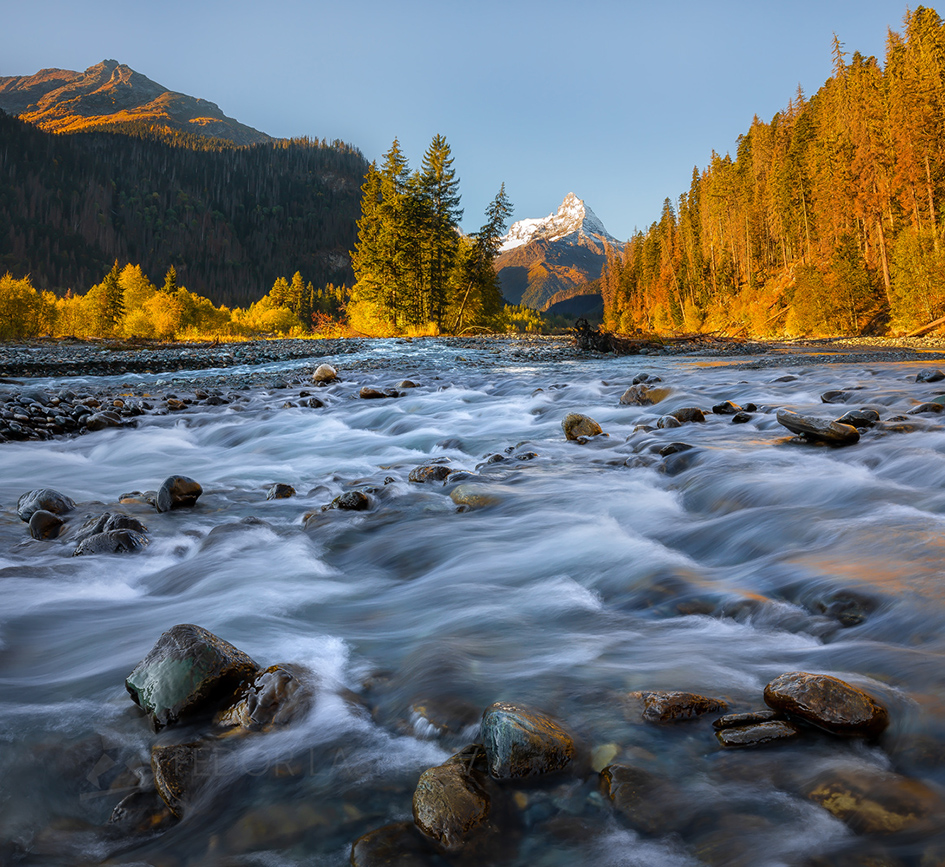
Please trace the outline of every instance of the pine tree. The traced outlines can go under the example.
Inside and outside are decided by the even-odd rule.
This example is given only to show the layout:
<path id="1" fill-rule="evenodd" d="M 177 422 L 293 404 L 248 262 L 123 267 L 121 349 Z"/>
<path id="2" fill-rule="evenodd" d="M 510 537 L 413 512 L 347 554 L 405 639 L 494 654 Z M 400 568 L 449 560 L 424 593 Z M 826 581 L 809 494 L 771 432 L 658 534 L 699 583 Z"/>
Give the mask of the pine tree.
<path id="1" fill-rule="evenodd" d="M 123 301 L 124 291 L 120 283 L 121 270 L 116 259 L 113 266 L 103 281 L 103 319 L 109 330 L 113 332 L 118 329 L 124 312 L 124 305 Z"/>
<path id="2" fill-rule="evenodd" d="M 176 295 L 178 288 L 178 279 L 175 266 L 172 263 L 167 270 L 163 286 L 161 287 L 161 291 L 170 295 Z"/>

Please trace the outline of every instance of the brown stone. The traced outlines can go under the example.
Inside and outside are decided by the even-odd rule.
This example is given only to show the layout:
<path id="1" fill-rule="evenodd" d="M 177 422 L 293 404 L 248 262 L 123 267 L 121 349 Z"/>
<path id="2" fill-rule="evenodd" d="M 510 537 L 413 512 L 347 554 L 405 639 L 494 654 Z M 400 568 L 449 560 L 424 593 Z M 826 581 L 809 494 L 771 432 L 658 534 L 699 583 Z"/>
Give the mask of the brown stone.
<path id="1" fill-rule="evenodd" d="M 166 746 L 154 745 L 151 754 L 151 764 L 156 789 L 172 814 L 178 818 L 182 817 L 187 804 L 195 797 L 202 783 L 208 779 L 211 771 L 209 750 L 198 742 Z"/>
<path id="2" fill-rule="evenodd" d="M 354 867 L 431 867 L 434 857 L 438 863 L 442 861 L 429 848 L 415 825 L 410 822 L 402 822 L 381 827 L 365 834 L 355 841 L 351 849 L 350 864 Z"/>
<path id="3" fill-rule="evenodd" d="M 411 470 L 408 477 L 409 481 L 420 483 L 435 481 L 445 481 L 454 471 L 451 467 L 441 464 L 416 467 Z"/>
<path id="4" fill-rule="evenodd" d="M 670 394 L 671 390 L 665 387 L 657 388 L 649 387 L 641 383 L 629 387 L 620 398 L 620 403 L 624 405 L 641 406 L 653 405 L 660 402 Z"/>
<path id="5" fill-rule="evenodd" d="M 337 378 L 337 370 L 328 363 L 319 365 L 313 373 L 312 376 L 313 381 L 317 383 L 324 383 L 326 384 L 333 381 Z"/>
<path id="6" fill-rule="evenodd" d="M 681 423 L 705 423 L 705 416 L 702 410 L 696 407 L 685 407 L 673 411 L 670 415 L 675 418 Z"/>
<path id="7" fill-rule="evenodd" d="M 572 441 L 577 441 L 583 438 L 596 436 L 602 434 L 602 429 L 599 424 L 588 416 L 577 413 L 569 413 L 562 422 L 562 426 L 567 440 Z"/>
<path id="8" fill-rule="evenodd" d="M 837 678 L 828 675 L 799 672 L 791 672 L 782 675 L 767 685 L 764 692 L 765 702 L 771 707 L 837 735 L 871 737 L 879 735 L 888 725 L 888 714 L 886 708 L 870 695 Z"/>
<path id="9" fill-rule="evenodd" d="M 298 666 L 290 664 L 272 665 L 258 674 L 235 704 L 217 715 L 214 722 L 225 727 L 237 727 L 249 731 L 263 731 L 290 724 L 305 715 L 312 706 L 313 692 L 309 673 Z"/>
<path id="10" fill-rule="evenodd" d="M 611 801 L 615 808 L 636 830 L 649 835 L 660 835 L 676 831 L 685 825 L 687 817 L 680 809 L 680 796 L 676 787 L 642 768 L 620 764 L 611 764 L 600 772 L 600 785 L 602 794 Z"/>
<path id="11" fill-rule="evenodd" d="M 792 432 L 810 441 L 821 442 L 834 445 L 845 445 L 857 443 L 860 437 L 859 431 L 853 426 L 834 421 L 827 420 L 806 416 L 784 409 L 779 409 L 777 413 L 778 422 Z"/>
<path id="12" fill-rule="evenodd" d="M 725 701 L 688 692 L 676 691 L 643 691 L 629 694 L 628 698 L 632 704 L 642 706 L 641 715 L 642 719 L 648 722 L 657 723 L 677 722 L 696 718 L 710 712 L 725 711 L 728 706 Z"/>
<path id="13" fill-rule="evenodd" d="M 480 729 L 480 737 L 485 748 L 488 770 L 491 776 L 497 779 L 524 778 L 556 772 L 568 767 L 574 759 L 575 747 L 571 735 L 553 718 L 529 707 L 505 702 L 496 702 L 484 711 Z"/>
<path id="14" fill-rule="evenodd" d="M 797 737 L 800 733 L 799 727 L 790 722 L 776 720 L 720 729 L 716 732 L 716 736 L 722 746 L 730 748 L 763 746 L 767 744 L 786 741 Z"/>

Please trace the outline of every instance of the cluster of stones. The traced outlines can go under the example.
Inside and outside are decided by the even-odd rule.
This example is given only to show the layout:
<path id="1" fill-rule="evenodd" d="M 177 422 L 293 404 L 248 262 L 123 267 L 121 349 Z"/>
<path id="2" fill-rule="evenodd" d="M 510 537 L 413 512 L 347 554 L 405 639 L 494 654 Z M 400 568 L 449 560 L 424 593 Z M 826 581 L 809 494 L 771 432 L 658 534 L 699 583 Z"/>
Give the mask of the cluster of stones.
<path id="1" fill-rule="evenodd" d="M 0 442 L 20 440 L 44 440 L 67 434 L 80 434 L 128 424 L 151 408 L 146 402 L 98 396 L 65 390 L 50 394 L 40 389 L 28 389 L 11 393 L 0 405 Z"/>
<path id="2" fill-rule="evenodd" d="M 216 751 L 224 749 L 226 737 L 267 732 L 296 722 L 311 710 L 315 698 L 312 674 L 297 664 L 280 664 L 263 668 L 241 650 L 206 629 L 192 624 L 181 624 L 166 631 L 124 682 L 129 695 L 145 714 L 154 732 L 187 723 L 188 739 L 181 743 L 155 742 L 151 749 L 152 790 L 149 782 L 123 800 L 114 810 L 111 822 L 118 823 L 143 796 L 158 794 L 161 800 L 150 799 L 155 826 L 166 813 L 180 819 L 201 793 L 201 786 L 207 782 L 207 768 Z M 193 726 L 205 723 L 203 733 L 194 738 Z"/>
<path id="3" fill-rule="evenodd" d="M 86 514 L 83 523 L 70 535 L 75 543 L 74 556 L 111 553 L 133 553 L 144 549 L 149 543 L 148 529 L 138 518 L 120 511 L 107 512 L 90 515 Z M 70 497 L 48 487 L 25 492 L 17 501 L 17 514 L 28 526 L 31 537 L 39 541 L 51 541 L 70 531 L 70 517 L 77 509 L 77 503 Z M 159 513 L 194 506 L 202 491 L 200 484 L 186 476 L 174 475 L 166 478 L 157 491 L 137 492 L 122 495 L 120 503 L 149 503 Z"/>

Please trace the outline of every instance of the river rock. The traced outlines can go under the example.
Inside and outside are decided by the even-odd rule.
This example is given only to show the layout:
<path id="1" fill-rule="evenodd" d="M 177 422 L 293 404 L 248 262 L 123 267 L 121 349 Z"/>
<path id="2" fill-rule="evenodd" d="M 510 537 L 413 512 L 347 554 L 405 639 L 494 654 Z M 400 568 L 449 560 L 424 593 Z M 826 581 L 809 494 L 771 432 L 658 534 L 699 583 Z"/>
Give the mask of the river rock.
<path id="1" fill-rule="evenodd" d="M 389 397 L 394 397 L 398 396 L 396 392 L 392 390 L 384 391 L 380 391 L 371 387 L 365 386 L 360 389 L 359 396 L 362 399 L 383 399 Z"/>
<path id="2" fill-rule="evenodd" d="M 874 410 L 868 409 L 861 409 L 849 411 L 837 420 L 838 423 L 850 425 L 858 429 L 870 428 L 880 421 L 880 414 Z"/>
<path id="3" fill-rule="evenodd" d="M 364 511 L 370 509 L 370 500 L 366 493 L 359 491 L 349 491 L 338 496 L 333 499 L 328 508 L 349 511 Z"/>
<path id="4" fill-rule="evenodd" d="M 728 728 L 739 727 L 785 719 L 778 711 L 767 709 L 755 712 L 735 713 L 727 714 L 713 721 L 713 727 L 718 730 Z"/>
<path id="5" fill-rule="evenodd" d="M 206 780 L 210 772 L 210 753 L 207 747 L 198 742 L 164 746 L 156 745 L 151 748 L 151 764 L 156 789 L 172 814 L 177 818 L 181 818 L 187 805 L 196 795 L 202 782 Z"/>
<path id="6" fill-rule="evenodd" d="M 108 826 L 130 835 L 141 835 L 159 833 L 167 829 L 176 819 L 156 790 L 141 790 L 129 794 L 115 806 L 108 821 Z"/>
<path id="7" fill-rule="evenodd" d="M 490 799 L 482 784 L 481 775 L 469 766 L 472 757 L 468 748 L 441 765 L 428 769 L 420 777 L 413 798 L 413 814 L 416 828 L 445 852 L 454 853 L 463 849 L 473 833 L 485 827 L 490 812 Z"/>
<path id="8" fill-rule="evenodd" d="M 566 416 L 562 422 L 562 427 L 567 440 L 572 441 L 581 441 L 585 438 L 600 435 L 603 431 L 599 424 L 588 416 L 577 413 L 571 413 Z"/>
<path id="9" fill-rule="evenodd" d="M 99 431 L 109 427 L 118 427 L 122 425 L 122 419 L 116 412 L 110 411 L 105 411 L 87 416 L 85 420 L 85 426 L 88 431 L 93 432 Z"/>
<path id="10" fill-rule="evenodd" d="M 482 508 L 502 503 L 502 497 L 493 489 L 488 486 L 474 483 L 465 483 L 456 486 L 450 493 L 450 497 L 455 504 L 472 509 Z"/>
<path id="11" fill-rule="evenodd" d="M 236 727 L 248 731 L 267 731 L 274 727 L 282 727 L 303 717 L 311 709 L 313 702 L 313 693 L 310 673 L 299 666 L 290 664 L 272 665 L 256 676 L 252 683 L 248 685 L 236 703 L 216 716 L 214 722 L 223 727 Z"/>
<path id="12" fill-rule="evenodd" d="M 722 415 L 735 415 L 740 412 L 742 412 L 742 407 L 730 401 L 725 401 L 712 406 L 712 413 Z"/>
<path id="13" fill-rule="evenodd" d="M 848 392 L 839 390 L 829 390 L 821 395 L 821 401 L 826 404 L 843 403 L 851 398 L 852 394 Z"/>
<path id="14" fill-rule="evenodd" d="M 155 731 L 159 730 L 183 717 L 213 709 L 228 699 L 246 683 L 254 680 L 259 667 L 249 656 L 202 627 L 189 624 L 177 625 L 164 633 L 143 661 L 138 664 L 126 680 L 126 688 L 135 702 L 147 712 Z"/>
<path id="15" fill-rule="evenodd" d="M 127 514 L 106 512 L 99 516 L 91 518 L 80 528 L 75 537 L 77 542 L 81 542 L 95 535 L 118 530 L 130 530 L 140 534 L 147 534 L 147 528 L 141 521 Z"/>
<path id="16" fill-rule="evenodd" d="M 699 408 L 695 407 L 684 407 L 674 411 L 669 415 L 675 418 L 681 423 L 705 423 L 705 413 Z"/>
<path id="17" fill-rule="evenodd" d="M 365 834 L 356 840 L 352 846 L 350 861 L 351 867 L 434 867 L 434 858 L 437 864 L 442 864 L 442 860 L 431 851 L 413 822 L 402 822 L 381 827 Z"/>
<path id="18" fill-rule="evenodd" d="M 73 552 L 73 556 L 101 554 L 133 553 L 144 549 L 149 543 L 147 536 L 134 530 L 128 529 L 115 529 L 89 536 L 81 541 Z"/>
<path id="19" fill-rule="evenodd" d="M 940 826 L 945 812 L 945 801 L 938 790 L 919 780 L 872 768 L 848 767 L 823 773 L 808 789 L 807 796 L 859 834 L 890 834 L 929 829 Z"/>
<path id="20" fill-rule="evenodd" d="M 452 468 L 442 464 L 436 464 L 417 467 L 410 471 L 408 477 L 409 481 L 419 483 L 432 482 L 434 481 L 445 482 L 452 473 L 455 472 Z"/>
<path id="21" fill-rule="evenodd" d="M 41 541 L 53 539 L 58 537 L 64 522 L 59 516 L 51 512 L 41 509 L 33 512 L 29 520 L 29 531 L 32 538 Z"/>
<path id="22" fill-rule="evenodd" d="M 792 722 L 776 720 L 767 722 L 760 722 L 748 725 L 722 728 L 716 732 L 716 737 L 723 746 L 729 748 L 737 748 L 752 747 L 787 741 L 796 737 L 800 734 L 800 729 Z"/>
<path id="23" fill-rule="evenodd" d="M 665 399 L 672 391 L 668 388 L 653 388 L 647 385 L 641 383 L 630 386 L 619 399 L 619 402 L 624 405 L 641 406 L 653 405 Z"/>
<path id="24" fill-rule="evenodd" d="M 327 363 L 323 363 L 316 368 L 312 375 L 312 380 L 316 383 L 327 384 L 336 380 L 338 375 L 336 369 Z"/>
<path id="25" fill-rule="evenodd" d="M 480 737 L 485 748 L 488 771 L 493 778 L 504 779 L 534 777 L 566 769 L 574 760 L 575 748 L 571 735 L 553 718 L 526 706 L 497 701 L 483 712 L 480 730 Z"/>
<path id="26" fill-rule="evenodd" d="M 41 510 L 57 515 L 67 514 L 75 508 L 75 501 L 55 490 L 42 488 L 30 491 L 20 496 L 17 502 L 17 513 L 22 521 L 29 522 L 34 512 Z"/>
<path id="27" fill-rule="evenodd" d="M 293 486 L 286 484 L 278 483 L 271 486 L 267 493 L 267 500 L 285 499 L 295 497 L 296 491 Z"/>
<path id="28" fill-rule="evenodd" d="M 837 735 L 871 737 L 879 735 L 888 726 L 888 712 L 884 706 L 867 693 L 831 675 L 791 672 L 782 675 L 765 686 L 764 700 L 770 707 Z"/>
<path id="29" fill-rule="evenodd" d="M 752 417 L 750 413 L 745 411 L 735 413 L 732 417 L 731 420 L 733 424 L 742 424 L 750 422 Z"/>
<path id="30" fill-rule="evenodd" d="M 661 416 L 657 421 L 657 427 L 660 429 L 668 429 L 681 427 L 682 423 L 673 414 Z"/>
<path id="31" fill-rule="evenodd" d="M 945 373 L 938 369 L 923 369 L 917 373 L 915 381 L 918 383 L 931 383 L 940 381 L 945 379 Z"/>
<path id="32" fill-rule="evenodd" d="M 640 708 L 641 719 L 653 723 L 677 722 L 696 718 L 710 712 L 725 711 L 728 706 L 725 701 L 683 691 L 642 691 L 628 694 L 628 704 L 632 709 Z"/>
<path id="33" fill-rule="evenodd" d="M 793 433 L 803 437 L 810 441 L 817 441 L 835 445 L 846 445 L 858 442 L 860 435 L 858 430 L 853 426 L 833 421 L 806 416 L 780 408 L 777 412 L 777 421 Z"/>
<path id="34" fill-rule="evenodd" d="M 680 442 L 674 442 L 658 448 L 657 452 L 660 456 L 664 457 L 690 450 L 694 448 L 691 444 Z"/>
<path id="35" fill-rule="evenodd" d="M 636 830 L 649 835 L 663 835 L 680 829 L 687 823 L 687 816 L 680 808 L 680 796 L 676 787 L 641 768 L 618 763 L 607 766 L 600 773 L 600 786 L 602 794 L 613 804 L 615 808 Z"/>
<path id="36" fill-rule="evenodd" d="M 941 414 L 945 409 L 945 405 L 935 402 L 925 402 L 915 407 L 908 411 L 907 415 L 930 414 Z"/>
<path id="37" fill-rule="evenodd" d="M 158 512 L 165 512 L 175 509 L 190 507 L 194 506 L 202 493 L 202 488 L 200 484 L 191 478 L 180 475 L 175 475 L 167 478 L 163 483 L 157 494 L 155 502 L 155 507 Z"/>

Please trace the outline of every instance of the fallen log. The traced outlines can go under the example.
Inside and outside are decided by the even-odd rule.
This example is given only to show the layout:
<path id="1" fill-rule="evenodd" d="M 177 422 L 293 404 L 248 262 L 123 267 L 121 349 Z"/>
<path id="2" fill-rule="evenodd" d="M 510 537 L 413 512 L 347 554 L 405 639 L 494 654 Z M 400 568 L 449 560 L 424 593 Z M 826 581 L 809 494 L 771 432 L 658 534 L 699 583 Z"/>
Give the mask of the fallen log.
<path id="1" fill-rule="evenodd" d="M 907 337 L 916 337 L 921 336 L 937 328 L 945 325 L 945 317 L 942 317 L 915 330 L 905 335 Z"/>

